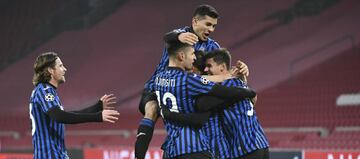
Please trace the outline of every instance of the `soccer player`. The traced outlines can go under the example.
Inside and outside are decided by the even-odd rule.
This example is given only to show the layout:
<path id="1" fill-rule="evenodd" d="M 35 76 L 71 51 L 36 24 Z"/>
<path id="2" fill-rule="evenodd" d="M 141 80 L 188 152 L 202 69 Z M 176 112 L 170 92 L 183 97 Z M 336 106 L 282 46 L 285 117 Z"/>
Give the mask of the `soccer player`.
<path id="1" fill-rule="evenodd" d="M 67 70 L 56 53 L 52 52 L 47 52 L 38 56 L 34 64 L 34 70 L 33 83 L 35 87 L 31 95 L 29 108 L 32 130 L 31 128 L 32 137 L 32 141 L 34 149 L 34 159 L 69 159 L 64 141 L 65 129 L 64 124 L 72 124 L 90 122 L 107 122 L 114 123 L 118 118 L 119 112 L 113 109 L 111 105 L 116 103 L 115 101 L 116 97 L 111 94 L 102 96 L 99 102 L 91 106 L 81 110 L 72 112 L 66 112 L 64 109 L 56 90 L 59 86 L 61 84 L 65 82 L 65 73 Z"/>
<path id="2" fill-rule="evenodd" d="M 269 145 L 268 141 L 257 117 L 256 114 L 253 103 L 256 102 L 249 99 L 245 99 L 224 110 L 224 129 L 228 138 L 230 150 L 230 154 L 231 158 L 236 159 L 269 159 L 269 154 L 268 149 Z M 211 75 L 227 74 L 230 68 L 231 58 L 230 53 L 225 49 L 217 49 L 205 55 L 206 66 L 204 71 L 208 74 Z M 233 79 L 229 79 L 223 82 L 222 85 L 227 86 L 232 86 L 246 88 L 248 87 L 244 81 L 234 78 Z"/>
<path id="3" fill-rule="evenodd" d="M 178 41 L 192 45 L 194 45 L 196 51 L 201 50 L 206 52 L 220 47 L 218 43 L 214 40 L 209 37 L 211 33 L 215 31 L 215 29 L 219 15 L 215 8 L 209 5 L 204 4 L 197 7 L 193 15 L 191 27 L 186 27 L 174 30 L 174 31 L 167 33 L 164 37 L 165 42 L 173 42 Z M 135 145 L 135 157 L 138 159 L 142 159 L 144 158 L 153 134 L 154 126 L 158 118 L 158 106 L 156 101 L 157 97 L 152 89 L 154 84 L 155 78 L 157 73 L 163 71 L 168 66 L 169 60 L 168 52 L 166 48 L 164 48 L 163 54 L 160 62 L 156 69 L 153 75 L 150 79 L 146 84 L 141 98 L 139 106 L 139 110 L 144 116 L 139 125 L 137 139 Z M 249 72 L 247 67 L 244 63 L 240 63 L 239 68 L 240 72 L 248 76 Z M 213 78 L 209 77 L 208 79 L 213 81 L 217 81 L 219 82 L 223 80 L 223 77 Z"/>
<path id="4" fill-rule="evenodd" d="M 211 95 L 230 100 L 242 100 L 248 97 L 250 98 L 255 97 L 256 93 L 254 91 L 243 88 L 242 89 L 234 87 L 225 87 L 214 83 L 199 75 L 186 72 L 192 70 L 194 61 L 196 58 L 194 53 L 194 49 L 191 45 L 178 42 L 168 43 L 169 65 L 167 69 L 161 72 L 159 72 L 155 79 L 154 89 L 158 99 L 159 105 L 162 107 L 166 107 L 172 111 L 186 114 L 195 112 L 195 98 L 201 95 Z M 165 147 L 165 153 L 170 158 L 182 159 L 189 158 L 213 158 L 213 155 L 210 149 L 209 142 L 207 137 L 202 129 L 198 129 L 188 126 L 181 126 L 170 121 L 164 120 L 165 125 L 168 135 Z"/>

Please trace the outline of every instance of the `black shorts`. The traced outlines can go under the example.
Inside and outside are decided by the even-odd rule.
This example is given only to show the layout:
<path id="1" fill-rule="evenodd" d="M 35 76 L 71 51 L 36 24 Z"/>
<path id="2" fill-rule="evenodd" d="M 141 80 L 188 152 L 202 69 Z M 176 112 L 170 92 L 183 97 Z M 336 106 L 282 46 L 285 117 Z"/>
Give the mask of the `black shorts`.
<path id="1" fill-rule="evenodd" d="M 157 100 L 157 96 L 156 96 L 155 92 L 151 92 L 150 90 L 144 89 L 143 91 L 139 105 L 139 110 L 144 116 L 145 114 L 145 106 L 147 102 L 154 100 L 156 101 Z"/>
<path id="2" fill-rule="evenodd" d="M 266 149 L 259 149 L 248 154 L 238 159 L 269 159 L 269 152 L 268 148 L 264 148 Z"/>

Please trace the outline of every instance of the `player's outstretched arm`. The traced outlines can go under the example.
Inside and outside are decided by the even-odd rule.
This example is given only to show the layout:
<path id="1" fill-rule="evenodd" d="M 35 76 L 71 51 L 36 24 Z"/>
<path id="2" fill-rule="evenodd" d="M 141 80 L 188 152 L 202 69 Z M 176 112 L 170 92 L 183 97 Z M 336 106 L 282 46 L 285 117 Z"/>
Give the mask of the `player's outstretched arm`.
<path id="1" fill-rule="evenodd" d="M 71 111 L 71 112 L 76 113 L 95 113 L 101 111 L 105 109 L 114 109 L 116 108 L 112 105 L 116 104 L 116 97 L 112 94 L 104 94 L 106 95 L 102 96 L 98 102 L 87 107 L 83 109 L 75 111 Z"/>
<path id="2" fill-rule="evenodd" d="M 70 124 L 74 124 L 90 122 L 102 122 L 104 118 L 105 120 L 103 121 L 112 122 L 118 119 L 115 117 L 119 115 L 119 113 L 115 110 L 106 110 L 95 113 L 81 113 L 67 112 L 60 109 L 60 107 L 54 107 L 48 111 L 48 114 L 50 118 L 60 123 Z M 103 114 L 105 111 L 105 117 Z"/>

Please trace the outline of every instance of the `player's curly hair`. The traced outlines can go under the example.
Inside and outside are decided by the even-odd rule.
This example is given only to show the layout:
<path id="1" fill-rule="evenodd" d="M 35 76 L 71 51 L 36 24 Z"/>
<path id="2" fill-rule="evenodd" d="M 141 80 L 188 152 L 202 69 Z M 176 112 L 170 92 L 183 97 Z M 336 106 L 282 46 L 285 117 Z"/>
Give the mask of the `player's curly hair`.
<path id="1" fill-rule="evenodd" d="M 34 73 L 32 81 L 32 83 L 36 86 L 38 83 L 49 82 L 51 78 L 51 76 L 50 72 L 48 72 L 47 68 L 49 67 L 54 68 L 55 66 L 55 62 L 58 57 L 57 53 L 53 52 L 46 52 L 38 56 L 35 62 L 33 67 L 34 69 Z"/>

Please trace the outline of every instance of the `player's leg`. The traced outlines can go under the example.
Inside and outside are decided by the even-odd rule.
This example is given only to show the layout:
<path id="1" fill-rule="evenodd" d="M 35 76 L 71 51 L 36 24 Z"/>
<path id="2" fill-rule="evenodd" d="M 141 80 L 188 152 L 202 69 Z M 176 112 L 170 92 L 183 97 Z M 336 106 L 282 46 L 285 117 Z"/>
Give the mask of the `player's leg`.
<path id="1" fill-rule="evenodd" d="M 155 99 L 156 99 L 156 95 L 152 92 L 144 91 L 140 102 L 139 109 L 143 114 L 145 114 L 144 118 L 140 121 L 139 127 L 137 133 L 137 139 L 135 143 L 135 156 L 137 159 L 141 159 L 145 158 L 146 152 L 152 138 L 154 129 L 155 123 L 158 117 L 158 105 Z"/>

